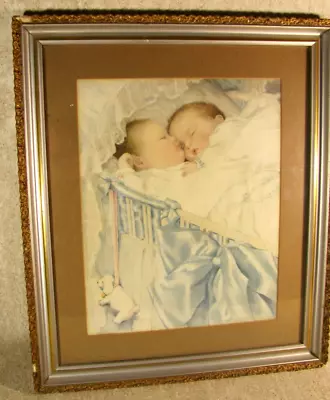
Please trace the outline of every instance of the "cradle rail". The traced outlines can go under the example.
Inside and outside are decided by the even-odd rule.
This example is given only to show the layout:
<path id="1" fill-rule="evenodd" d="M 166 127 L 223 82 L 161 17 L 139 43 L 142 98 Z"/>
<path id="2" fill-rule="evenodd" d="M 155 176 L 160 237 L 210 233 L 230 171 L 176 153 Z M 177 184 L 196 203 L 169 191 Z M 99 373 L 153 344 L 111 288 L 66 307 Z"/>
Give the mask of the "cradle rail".
<path id="1" fill-rule="evenodd" d="M 247 236 L 237 231 L 233 232 L 226 226 L 222 226 L 220 223 L 211 221 L 207 219 L 182 210 L 180 204 L 173 200 L 168 199 L 164 201 L 153 198 L 142 194 L 128 187 L 122 182 L 118 180 L 110 180 L 109 192 L 113 203 L 114 208 L 113 212 L 117 219 L 119 218 L 118 212 L 118 193 L 126 199 L 129 233 L 131 235 L 136 236 L 134 216 L 132 209 L 134 202 L 137 201 L 143 206 L 143 220 L 146 232 L 145 239 L 150 242 L 152 242 L 153 233 L 152 232 L 154 228 L 151 216 L 151 209 L 157 210 L 160 213 L 165 214 L 171 211 L 175 212 L 178 216 L 180 221 L 180 227 L 185 228 L 190 228 L 199 229 L 202 231 L 215 233 L 222 237 L 223 241 L 225 242 L 231 239 L 235 240 L 236 242 L 247 243 L 253 247 L 266 250 L 267 247 L 263 240 L 256 237 Z M 118 223 L 113 226 L 116 231 L 113 236 L 118 239 Z M 164 219 L 162 225 L 167 223 Z"/>

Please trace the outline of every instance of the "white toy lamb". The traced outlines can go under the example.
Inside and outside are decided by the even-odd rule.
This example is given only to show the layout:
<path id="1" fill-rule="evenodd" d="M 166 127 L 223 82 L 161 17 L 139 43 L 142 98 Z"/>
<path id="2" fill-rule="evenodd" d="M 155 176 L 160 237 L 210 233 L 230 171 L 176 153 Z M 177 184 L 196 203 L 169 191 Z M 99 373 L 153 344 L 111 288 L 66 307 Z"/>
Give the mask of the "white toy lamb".
<path id="1" fill-rule="evenodd" d="M 98 280 L 98 285 L 102 291 L 102 298 L 99 302 L 100 306 L 109 305 L 113 311 L 118 312 L 114 319 L 114 323 L 119 324 L 130 319 L 139 312 L 139 306 L 137 306 L 120 285 L 114 286 L 114 279 L 112 275 L 107 275 Z"/>

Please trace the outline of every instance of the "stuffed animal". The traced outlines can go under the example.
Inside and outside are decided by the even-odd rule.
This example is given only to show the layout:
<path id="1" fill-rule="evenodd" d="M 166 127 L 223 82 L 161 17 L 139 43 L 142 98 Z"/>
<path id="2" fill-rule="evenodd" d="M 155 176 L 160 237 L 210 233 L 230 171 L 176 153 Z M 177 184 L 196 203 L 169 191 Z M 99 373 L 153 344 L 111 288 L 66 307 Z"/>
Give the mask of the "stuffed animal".
<path id="1" fill-rule="evenodd" d="M 130 319 L 139 312 L 139 308 L 133 301 L 120 285 L 115 286 L 113 276 L 107 275 L 98 280 L 98 285 L 102 291 L 102 298 L 99 302 L 100 306 L 109 305 L 111 309 L 117 313 L 114 319 L 115 324 L 119 324 Z"/>

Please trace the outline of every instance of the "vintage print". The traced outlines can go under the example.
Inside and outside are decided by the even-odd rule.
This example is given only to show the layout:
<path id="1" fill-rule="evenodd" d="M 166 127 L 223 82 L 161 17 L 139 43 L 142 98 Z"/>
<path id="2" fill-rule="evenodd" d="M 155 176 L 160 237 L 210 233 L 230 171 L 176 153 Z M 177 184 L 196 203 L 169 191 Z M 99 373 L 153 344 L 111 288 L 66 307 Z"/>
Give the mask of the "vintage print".
<path id="1" fill-rule="evenodd" d="M 175 79 L 81 80 L 77 81 L 81 188 L 87 318 L 88 334 L 133 332 L 205 326 L 276 319 L 280 193 L 280 175 L 281 93 L 280 79 L 268 79 Z"/>

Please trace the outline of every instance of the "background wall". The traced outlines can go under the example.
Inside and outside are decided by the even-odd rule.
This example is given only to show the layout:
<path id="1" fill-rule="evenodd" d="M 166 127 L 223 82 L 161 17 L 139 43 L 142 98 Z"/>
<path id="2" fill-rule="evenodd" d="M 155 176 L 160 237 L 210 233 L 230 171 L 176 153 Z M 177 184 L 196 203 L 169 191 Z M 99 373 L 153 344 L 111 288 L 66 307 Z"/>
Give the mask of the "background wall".
<path id="1" fill-rule="evenodd" d="M 0 272 L 0 399 L 34 399 L 42 396 L 32 393 L 31 366 L 27 318 L 20 223 L 19 199 L 17 178 L 13 83 L 12 67 L 11 16 L 22 14 L 25 10 L 54 8 L 61 9 L 120 9 L 124 8 L 141 9 L 184 9 L 287 12 L 306 13 L 315 13 L 330 19 L 330 0 L 150 0 L 146 1 L 140 0 L 55 0 L 51 1 L 31 0 L 0 0 Z M 135 399 L 144 400 L 153 398 L 161 400 L 166 399 L 229 399 L 237 400 L 258 399 L 319 399 L 330 399 L 330 364 L 321 369 L 301 372 L 274 374 L 263 376 L 253 376 L 222 380 L 118 390 L 44 395 L 43 399 Z"/>

